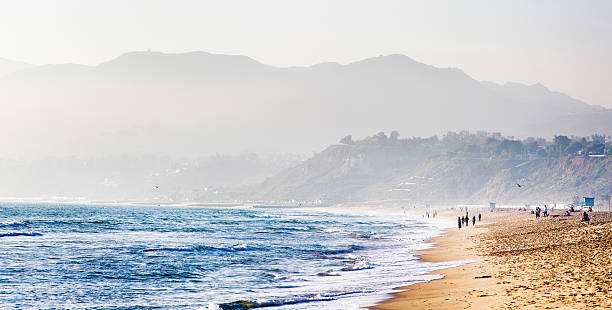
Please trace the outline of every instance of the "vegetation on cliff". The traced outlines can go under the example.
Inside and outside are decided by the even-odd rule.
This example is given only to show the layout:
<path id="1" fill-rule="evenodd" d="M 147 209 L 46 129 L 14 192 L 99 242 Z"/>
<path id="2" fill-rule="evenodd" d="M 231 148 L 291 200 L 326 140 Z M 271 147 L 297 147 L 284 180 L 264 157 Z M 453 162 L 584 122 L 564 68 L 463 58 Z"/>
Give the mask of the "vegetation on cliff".
<path id="1" fill-rule="evenodd" d="M 258 189 L 260 196 L 269 199 L 289 199 L 327 203 L 387 199 L 399 199 L 417 203 L 482 203 L 490 201 L 498 201 L 504 203 L 531 203 L 568 200 L 575 195 L 603 195 L 612 193 L 612 159 L 605 155 L 612 146 L 610 137 L 596 134 L 588 137 L 578 137 L 556 136 L 551 140 L 533 137 L 520 140 L 497 133 L 477 132 L 450 132 L 442 137 L 420 138 L 416 137 L 401 139 L 395 130 L 388 136 L 382 132 L 355 142 L 351 136 L 344 137 L 338 145 L 333 145 L 301 164 L 266 180 Z"/>

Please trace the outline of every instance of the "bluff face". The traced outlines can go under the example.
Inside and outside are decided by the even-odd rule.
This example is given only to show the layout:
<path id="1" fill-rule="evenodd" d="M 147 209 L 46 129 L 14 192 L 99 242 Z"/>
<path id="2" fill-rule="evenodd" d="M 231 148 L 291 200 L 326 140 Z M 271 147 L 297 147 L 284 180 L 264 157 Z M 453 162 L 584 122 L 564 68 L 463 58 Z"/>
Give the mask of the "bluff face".
<path id="1" fill-rule="evenodd" d="M 423 140 L 412 145 L 406 141 L 353 145 L 334 145 L 299 165 L 266 180 L 257 190 L 260 199 L 281 200 L 320 200 L 326 203 L 334 203 L 351 201 L 400 200 L 421 204 L 430 203 L 446 204 L 469 203 L 479 204 L 491 202 L 522 204 L 531 203 L 571 202 L 573 196 L 599 196 L 612 193 L 612 156 L 600 157 L 576 156 L 572 155 L 539 157 L 534 154 L 525 154 L 517 156 L 491 155 L 477 152 L 446 152 L 441 145 Z"/>

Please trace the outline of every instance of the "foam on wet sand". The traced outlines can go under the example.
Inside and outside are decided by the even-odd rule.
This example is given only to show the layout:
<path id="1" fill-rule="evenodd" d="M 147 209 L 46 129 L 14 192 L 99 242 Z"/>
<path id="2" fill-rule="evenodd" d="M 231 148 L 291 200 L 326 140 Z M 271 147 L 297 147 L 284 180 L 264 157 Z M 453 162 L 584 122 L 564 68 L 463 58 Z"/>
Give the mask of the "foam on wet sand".
<path id="1" fill-rule="evenodd" d="M 401 288 L 394 298 L 374 307 L 376 309 L 520 309 L 612 309 L 612 214 L 607 212 L 591 212 L 591 224 L 581 223 L 582 213 L 575 213 L 570 217 L 548 217 L 536 219 L 529 211 L 502 210 L 498 212 L 483 212 L 484 221 L 460 230 L 456 228 L 447 230 L 446 234 L 432 240 L 438 246 L 421 252 L 423 261 L 475 260 L 473 263 L 434 272 L 444 274 L 444 278 Z"/>

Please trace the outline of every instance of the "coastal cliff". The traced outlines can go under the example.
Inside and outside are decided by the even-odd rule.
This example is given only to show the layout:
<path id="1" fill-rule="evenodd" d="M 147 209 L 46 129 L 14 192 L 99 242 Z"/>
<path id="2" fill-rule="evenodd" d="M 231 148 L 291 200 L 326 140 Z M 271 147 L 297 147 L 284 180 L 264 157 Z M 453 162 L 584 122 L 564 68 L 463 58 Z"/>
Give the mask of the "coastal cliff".
<path id="1" fill-rule="evenodd" d="M 598 197 L 612 193 L 612 158 L 608 156 L 595 156 L 567 154 L 551 155 L 555 145 L 549 147 L 548 155 L 539 152 L 541 156 L 524 151 L 514 154 L 495 151 L 486 153 L 481 150 L 469 152 L 448 151 L 450 142 L 436 139 L 380 140 L 373 136 L 364 142 L 331 146 L 295 167 L 282 172 L 268 179 L 257 188 L 261 198 L 281 200 L 307 200 L 333 203 L 351 201 L 382 200 L 404 200 L 418 204 L 433 203 L 487 203 L 491 201 L 516 204 L 533 203 L 571 202 L 572 197 L 585 195 Z"/>

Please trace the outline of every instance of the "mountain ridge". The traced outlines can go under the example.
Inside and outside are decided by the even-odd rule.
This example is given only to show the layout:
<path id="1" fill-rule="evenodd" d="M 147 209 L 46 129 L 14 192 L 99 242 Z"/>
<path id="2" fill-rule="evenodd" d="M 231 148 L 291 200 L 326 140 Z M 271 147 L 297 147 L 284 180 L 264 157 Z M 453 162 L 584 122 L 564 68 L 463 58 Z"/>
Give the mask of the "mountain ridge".
<path id="1" fill-rule="evenodd" d="M 425 136 L 463 129 L 472 130 L 502 131 L 521 136 L 547 136 L 558 133 L 582 135 L 598 131 L 606 133 L 612 132 L 612 110 L 590 105 L 561 93 L 550 91 L 543 86 L 508 83 L 501 85 L 478 81 L 456 68 L 441 68 L 421 63 L 407 56 L 398 54 L 373 57 L 347 64 L 323 63 L 305 67 L 274 67 L 245 56 L 215 54 L 204 52 L 170 53 L 141 51 L 127 53 L 94 66 L 68 64 L 36 66 L 0 77 L 0 102 L 12 104 L 10 113 L 0 117 L 0 139 L 4 139 L 9 147 L 4 153 L 14 154 L 22 149 L 40 153 L 69 154 L 105 153 L 117 148 L 123 152 L 145 154 L 167 151 L 171 155 L 195 155 L 249 151 L 307 153 L 322 149 L 347 132 L 360 136 L 382 130 L 397 129 L 410 135 Z M 85 135 L 91 140 L 114 134 L 118 139 L 105 142 L 90 151 L 80 142 Z M 156 136 L 160 130 L 145 133 L 145 139 L 140 132 L 151 126 L 176 135 Z M 45 130 L 41 131 L 30 124 L 36 124 Z"/>

